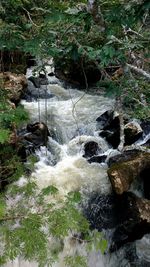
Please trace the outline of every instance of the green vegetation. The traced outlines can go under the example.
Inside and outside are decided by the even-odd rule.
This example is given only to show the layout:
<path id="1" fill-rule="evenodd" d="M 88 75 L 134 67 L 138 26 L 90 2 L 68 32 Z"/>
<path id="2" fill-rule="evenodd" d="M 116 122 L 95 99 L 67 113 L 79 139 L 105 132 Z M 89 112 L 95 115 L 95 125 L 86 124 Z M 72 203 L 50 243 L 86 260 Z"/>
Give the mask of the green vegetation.
<path id="1" fill-rule="evenodd" d="M 63 71 L 63 76 L 71 80 L 72 71 L 79 68 L 77 75 L 82 74 L 82 80 L 85 80 L 86 69 L 91 65 L 95 68 L 99 69 L 101 73 L 101 80 L 107 83 L 112 83 L 113 94 L 118 94 L 118 91 L 122 95 L 125 103 L 125 111 L 132 115 L 133 105 L 135 109 L 134 116 L 141 118 L 145 118 L 150 116 L 148 111 L 149 107 L 149 93 L 150 89 L 147 82 L 150 78 L 149 69 L 149 10 L 150 6 L 149 1 L 145 0 L 126 1 L 122 0 L 108 0 L 104 1 L 98 0 L 91 1 L 85 0 L 75 2 L 71 0 L 65 1 L 56 1 L 46 0 L 42 1 L 20 0 L 17 1 L 11 0 L 6 1 L 2 0 L 0 6 L 0 49 L 2 54 L 9 50 L 12 54 L 17 50 L 27 54 L 29 53 L 42 59 L 53 56 L 55 64 Z M 101 87 L 98 83 L 97 87 Z"/>
<path id="2" fill-rule="evenodd" d="M 19 106 L 15 108 L 11 104 L 8 100 L 4 90 L 1 87 L 0 96 L 0 189 L 3 189 L 5 186 L 19 178 L 23 173 L 24 169 L 23 164 L 20 160 L 20 159 L 17 154 L 19 145 L 17 142 L 17 127 L 21 126 L 22 124 L 28 120 L 28 115 L 24 110 L 22 106 Z"/>
<path id="3" fill-rule="evenodd" d="M 0 50 L 1 54 L 0 67 L 2 72 L 5 68 L 11 70 L 11 66 L 6 55 L 10 54 L 9 61 L 14 62 L 17 56 L 20 61 L 20 54 L 24 56 L 31 55 L 43 59 L 53 57 L 55 66 L 59 66 L 65 78 L 71 78 L 72 66 L 74 71 L 78 67 L 87 90 L 88 73 L 86 68 L 90 65 L 99 70 L 101 77 L 96 85 L 97 89 L 106 91 L 107 95 L 115 95 L 121 104 L 121 108 L 129 115 L 137 118 L 146 119 L 150 117 L 150 88 L 147 82 L 150 78 L 149 69 L 149 12 L 150 4 L 148 0 L 108 0 L 104 1 L 100 0 L 91 1 L 85 0 L 80 1 L 64 0 L 0 0 Z M 26 178 L 27 182 L 24 186 L 10 185 L 7 192 L 2 194 L 0 204 L 0 237 L 4 246 L 0 259 L 0 264 L 19 255 L 25 259 L 38 261 L 40 266 L 50 265 L 53 261 L 57 260 L 58 254 L 63 248 L 63 238 L 71 232 L 84 234 L 84 241 L 90 247 L 94 246 L 104 252 L 107 245 L 100 233 L 90 232 L 88 223 L 76 207 L 80 200 L 79 193 L 71 193 L 63 200 L 53 196 L 58 195 L 57 188 L 49 187 L 40 192 L 35 183 Z M 23 165 L 17 155 L 17 147 L 15 142 L 16 130 L 28 117 L 22 107 L 13 108 L 1 88 L 0 93 L 0 157 L 1 169 L 0 186 L 3 190 L 2 182 L 7 184 L 19 178 L 23 172 Z M 65 260 L 65 265 L 71 267 L 86 266 L 86 259 L 77 254 L 74 258 L 68 256 Z M 12 207 L 6 205 L 7 196 L 14 199 L 18 193 L 23 197 Z M 53 237 L 54 243 L 50 247 L 49 238 Z M 47 201 L 48 195 L 52 196 L 51 201 Z M 33 170 L 34 159 L 30 164 Z"/>
<path id="4" fill-rule="evenodd" d="M 1 194 L 0 217 L 1 230 L 0 235 L 0 239 L 4 246 L 1 253 L 0 260 L 1 265 L 8 260 L 12 260 L 19 256 L 27 260 L 34 260 L 38 262 L 40 266 L 49 266 L 58 259 L 59 254 L 63 249 L 64 246 L 63 241 L 66 236 L 70 234 L 72 242 L 84 242 L 88 249 L 102 250 L 102 254 L 106 250 L 107 244 L 101 233 L 89 231 L 89 224 L 77 207 L 81 200 L 81 195 L 77 192 L 70 192 L 64 199 L 60 199 L 58 190 L 53 186 L 49 186 L 40 191 L 39 191 L 35 182 L 28 179 L 21 187 L 14 183 L 7 192 L 7 196 L 12 204 L 6 205 L 3 197 Z M 67 266 L 71 267 L 78 266 L 86 266 L 86 258 L 82 255 L 78 254 L 68 256 L 64 259 Z M 83 240 L 77 235 L 82 232 Z M 18 201 L 16 200 L 16 194 L 20 195 Z"/>

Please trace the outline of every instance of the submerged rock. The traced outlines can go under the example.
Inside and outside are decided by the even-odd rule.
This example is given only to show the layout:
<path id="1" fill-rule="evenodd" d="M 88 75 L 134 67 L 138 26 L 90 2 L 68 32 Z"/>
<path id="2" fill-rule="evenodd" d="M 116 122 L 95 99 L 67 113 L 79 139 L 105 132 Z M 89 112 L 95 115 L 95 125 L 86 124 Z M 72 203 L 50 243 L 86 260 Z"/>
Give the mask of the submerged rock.
<path id="1" fill-rule="evenodd" d="M 145 152 L 141 152 L 136 155 L 136 154 L 130 158 L 123 161 L 112 164 L 112 165 L 108 170 L 108 175 L 110 179 L 112 186 L 113 190 L 118 194 L 122 194 L 123 192 L 128 191 L 133 181 L 139 177 L 140 177 L 141 172 L 145 171 L 144 170 L 149 168 L 150 164 L 150 154 Z"/>

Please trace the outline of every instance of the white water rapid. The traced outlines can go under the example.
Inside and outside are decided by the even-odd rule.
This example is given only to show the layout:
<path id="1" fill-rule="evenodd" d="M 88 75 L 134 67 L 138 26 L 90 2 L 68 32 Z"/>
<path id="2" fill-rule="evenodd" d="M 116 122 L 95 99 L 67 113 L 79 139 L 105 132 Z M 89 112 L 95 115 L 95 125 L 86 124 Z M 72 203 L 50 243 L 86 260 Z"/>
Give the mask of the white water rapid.
<path id="1" fill-rule="evenodd" d="M 107 176 L 107 167 L 105 163 L 101 164 L 95 163 L 89 164 L 83 156 L 83 152 L 84 144 L 88 141 L 96 141 L 102 149 L 104 155 L 112 152 L 105 140 L 99 137 L 96 127 L 96 118 L 100 116 L 105 111 L 112 108 L 114 104 L 113 100 L 106 98 L 101 95 L 86 93 L 80 90 L 68 88 L 69 89 L 64 89 L 61 83 L 55 77 L 49 77 L 49 84 L 47 88 L 48 92 L 54 96 L 47 100 L 47 108 L 45 105 L 45 100 L 41 99 L 37 101 L 28 102 L 24 100 L 21 102 L 29 113 L 32 122 L 39 121 L 39 110 L 40 112 L 40 120 L 47 123 L 48 127 L 54 138 L 49 137 L 48 148 L 42 147 L 36 152 L 39 157 L 39 162 L 36 163 L 34 173 L 32 173 L 32 177 L 36 180 L 40 188 L 45 187 L 49 185 L 53 185 L 57 187 L 62 197 L 72 190 L 79 190 L 85 199 L 85 201 L 92 192 L 97 192 L 100 194 L 107 194 L 111 192 L 111 186 Z M 115 267 L 132 266 L 124 257 L 124 250 L 120 249 L 118 253 L 114 253 L 111 255 L 102 255 L 99 251 L 98 253 L 94 252 L 87 254 L 89 267 Z M 64 249 L 60 256 L 59 262 L 54 264 L 53 267 L 64 267 L 63 258 L 67 255 L 73 255 L 78 250 L 82 251 L 84 256 L 87 253 L 84 248 L 84 244 L 72 243 L 68 236 L 64 241 Z M 4 267 L 37 267 L 37 263 L 33 262 L 32 263 L 26 262 L 21 259 L 17 259 L 14 261 L 9 263 Z M 139 250 L 142 240 L 137 245 L 138 250 Z M 28 75 L 32 72 L 29 70 Z"/>

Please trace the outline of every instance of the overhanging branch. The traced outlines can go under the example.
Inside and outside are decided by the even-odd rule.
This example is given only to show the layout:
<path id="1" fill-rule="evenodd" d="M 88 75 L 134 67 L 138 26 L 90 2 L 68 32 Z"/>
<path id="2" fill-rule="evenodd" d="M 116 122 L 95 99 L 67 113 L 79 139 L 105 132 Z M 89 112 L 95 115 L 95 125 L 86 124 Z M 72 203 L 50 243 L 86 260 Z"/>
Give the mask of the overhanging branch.
<path id="1" fill-rule="evenodd" d="M 126 66 L 127 64 L 127 68 L 128 67 L 133 71 L 138 74 L 141 75 L 150 80 L 150 74 L 142 69 L 139 68 L 133 65 L 127 63 Z"/>

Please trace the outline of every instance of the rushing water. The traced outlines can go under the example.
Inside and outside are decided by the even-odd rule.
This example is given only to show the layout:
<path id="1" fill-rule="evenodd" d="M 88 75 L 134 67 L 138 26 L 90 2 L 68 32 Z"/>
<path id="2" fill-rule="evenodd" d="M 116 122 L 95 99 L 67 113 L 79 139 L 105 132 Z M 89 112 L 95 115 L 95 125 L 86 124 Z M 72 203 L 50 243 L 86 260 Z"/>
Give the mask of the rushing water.
<path id="1" fill-rule="evenodd" d="M 100 194 L 109 194 L 111 191 L 111 186 L 107 176 L 107 168 L 106 164 L 99 164 L 97 163 L 89 164 L 83 156 L 84 150 L 83 152 L 84 144 L 88 141 L 96 141 L 101 148 L 104 154 L 108 154 L 113 152 L 108 145 L 98 134 L 96 127 L 96 118 L 109 109 L 113 108 L 114 103 L 113 100 L 106 98 L 101 95 L 86 93 L 80 90 L 68 88 L 68 89 L 63 88 L 62 84 L 54 77 L 49 77 L 49 84 L 47 87 L 48 92 L 54 96 L 48 100 L 41 99 L 37 101 L 28 102 L 23 99 L 22 103 L 27 111 L 28 110 L 30 115 L 31 121 L 35 122 L 40 120 L 47 123 L 49 129 L 53 137 L 49 137 L 48 148 L 42 147 L 36 152 L 39 158 L 38 162 L 35 166 L 35 170 L 32 176 L 37 182 L 40 188 L 50 185 L 55 185 L 59 190 L 61 196 L 65 196 L 68 192 L 79 189 L 86 201 L 92 192 L 97 192 Z M 118 252 L 111 255 L 103 255 L 99 252 L 93 252 L 87 255 L 88 258 L 88 263 L 89 267 L 112 267 L 135 266 L 130 264 L 129 260 L 125 258 L 125 252 L 121 248 Z M 53 265 L 53 267 L 64 267 L 63 259 L 67 255 L 74 255 L 75 251 L 81 250 L 85 256 L 86 252 L 83 244 L 73 243 L 69 237 L 64 240 L 64 249 L 60 256 L 59 262 Z M 141 257 L 148 259 L 150 262 L 149 255 L 149 237 L 145 236 L 142 240 L 137 241 L 137 254 Z M 16 259 L 15 261 L 6 265 L 6 267 L 37 267 L 37 263 L 32 262 L 32 263 L 22 261 L 21 259 Z M 28 70 L 28 75 L 31 75 L 31 70 Z M 109 237 L 109 232 L 105 235 Z"/>

